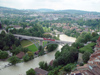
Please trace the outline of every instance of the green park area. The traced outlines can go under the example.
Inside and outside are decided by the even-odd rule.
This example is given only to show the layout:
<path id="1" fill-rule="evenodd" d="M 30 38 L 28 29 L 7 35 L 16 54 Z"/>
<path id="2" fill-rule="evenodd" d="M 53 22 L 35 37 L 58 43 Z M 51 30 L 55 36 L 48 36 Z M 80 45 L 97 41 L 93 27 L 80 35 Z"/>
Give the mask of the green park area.
<path id="1" fill-rule="evenodd" d="M 21 42 L 21 46 L 24 47 L 28 45 L 32 44 L 32 42 L 28 40 L 22 40 Z"/>
<path id="2" fill-rule="evenodd" d="M 45 32 L 49 32 L 50 30 L 50 26 L 49 28 L 45 27 L 43 27 L 43 29 Z"/>
<path id="3" fill-rule="evenodd" d="M 27 47 L 27 48 L 33 52 L 35 52 L 39 49 L 34 45 L 36 44 L 33 44 Z"/>
<path id="4" fill-rule="evenodd" d="M 32 44 L 32 42 L 28 40 L 22 40 L 21 43 L 22 47 L 26 47 L 27 48 L 33 52 L 35 52 L 39 49 L 34 45 L 36 44 Z M 46 44 L 48 43 L 45 41 L 43 41 L 43 46 Z"/>

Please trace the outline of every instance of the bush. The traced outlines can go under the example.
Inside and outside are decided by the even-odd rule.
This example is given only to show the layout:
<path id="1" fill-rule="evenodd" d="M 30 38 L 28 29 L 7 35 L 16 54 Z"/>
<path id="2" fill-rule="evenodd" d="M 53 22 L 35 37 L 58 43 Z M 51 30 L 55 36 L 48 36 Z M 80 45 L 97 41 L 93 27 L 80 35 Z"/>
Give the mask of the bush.
<path id="1" fill-rule="evenodd" d="M 91 43 L 79 49 L 79 52 L 82 53 L 87 52 L 85 51 L 92 53 L 93 53 L 93 47 L 97 44 L 93 43 Z"/>
<path id="2" fill-rule="evenodd" d="M 64 66 L 63 70 L 67 72 L 71 72 L 72 69 L 75 68 L 75 64 L 69 63 L 71 64 L 66 64 L 68 65 Z"/>
<path id="3" fill-rule="evenodd" d="M 89 53 L 91 52 L 85 52 L 82 57 L 84 63 L 88 63 L 87 62 L 89 59 L 91 54 Z"/>
<path id="4" fill-rule="evenodd" d="M 20 59 L 18 57 L 14 56 L 11 57 L 7 60 L 13 65 L 14 65 L 19 62 L 20 62 Z"/>
<path id="5" fill-rule="evenodd" d="M 8 57 L 8 53 L 5 51 L 0 51 L 0 59 L 6 59 Z"/>
<path id="6" fill-rule="evenodd" d="M 30 60 L 30 57 L 27 55 L 26 54 L 23 58 L 24 61 L 26 62 Z"/>
<path id="7" fill-rule="evenodd" d="M 30 68 L 32 69 L 28 69 L 30 70 L 26 71 L 26 75 L 36 75 L 36 74 L 34 70 L 35 69 Z"/>

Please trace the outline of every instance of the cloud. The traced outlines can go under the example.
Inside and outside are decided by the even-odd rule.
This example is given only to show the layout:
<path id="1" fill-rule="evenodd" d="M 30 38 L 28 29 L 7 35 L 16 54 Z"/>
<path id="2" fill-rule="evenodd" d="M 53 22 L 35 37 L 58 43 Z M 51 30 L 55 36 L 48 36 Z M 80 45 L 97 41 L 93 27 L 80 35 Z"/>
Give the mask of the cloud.
<path id="1" fill-rule="evenodd" d="M 88 11 L 99 11 L 100 13 L 100 8 L 99 10 L 100 4 L 100 0 L 0 0 L 0 5 L 2 6 L 14 8 L 21 9 L 33 9 L 46 8 L 58 10 L 69 9 L 85 10 Z"/>

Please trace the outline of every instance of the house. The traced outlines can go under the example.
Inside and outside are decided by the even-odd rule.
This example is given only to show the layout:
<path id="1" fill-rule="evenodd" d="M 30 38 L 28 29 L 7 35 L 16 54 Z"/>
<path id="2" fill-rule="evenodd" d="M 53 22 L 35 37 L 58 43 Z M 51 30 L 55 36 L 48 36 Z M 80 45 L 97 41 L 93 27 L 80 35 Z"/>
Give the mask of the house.
<path id="1" fill-rule="evenodd" d="M 48 75 L 48 71 L 44 70 L 40 68 L 35 68 L 36 75 Z"/>
<path id="2" fill-rule="evenodd" d="M 38 51 L 34 52 L 35 55 L 38 55 L 39 53 L 39 49 Z"/>
<path id="3" fill-rule="evenodd" d="M 16 56 L 21 59 L 22 59 L 25 54 L 24 52 L 21 52 L 16 55 Z"/>
<path id="4" fill-rule="evenodd" d="M 32 28 L 32 26 L 28 26 L 24 29 L 28 29 Z"/>
<path id="5" fill-rule="evenodd" d="M 14 25 L 14 28 L 17 29 L 21 29 L 24 28 L 18 25 Z"/>
<path id="6" fill-rule="evenodd" d="M 53 66 L 53 61 L 55 60 L 51 60 L 49 64 L 51 66 Z"/>

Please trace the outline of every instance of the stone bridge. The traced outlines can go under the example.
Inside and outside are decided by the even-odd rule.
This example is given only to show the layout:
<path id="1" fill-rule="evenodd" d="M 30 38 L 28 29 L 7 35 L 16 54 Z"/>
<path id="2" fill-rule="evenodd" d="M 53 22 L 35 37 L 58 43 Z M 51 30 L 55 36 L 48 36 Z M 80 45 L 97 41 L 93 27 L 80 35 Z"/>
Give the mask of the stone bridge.
<path id="1" fill-rule="evenodd" d="M 38 49 L 39 45 L 40 45 L 44 47 L 50 44 L 56 44 L 65 45 L 66 44 L 70 45 L 74 42 L 64 41 L 51 39 L 45 39 L 40 37 L 36 37 L 23 35 L 13 34 L 16 38 L 20 40 L 24 40 L 25 39 L 30 41 L 35 44 L 35 45 Z M 48 43 L 43 46 L 43 41 L 47 41 Z"/>

